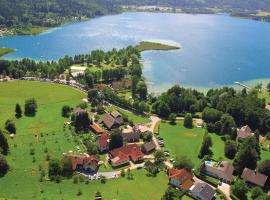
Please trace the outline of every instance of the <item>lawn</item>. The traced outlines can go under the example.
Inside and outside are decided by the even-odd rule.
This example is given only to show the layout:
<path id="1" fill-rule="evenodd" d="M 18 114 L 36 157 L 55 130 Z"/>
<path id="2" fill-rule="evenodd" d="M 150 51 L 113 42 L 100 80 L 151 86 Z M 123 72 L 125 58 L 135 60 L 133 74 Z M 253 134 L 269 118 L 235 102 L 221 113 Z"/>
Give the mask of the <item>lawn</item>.
<path id="1" fill-rule="evenodd" d="M 7 159 L 11 169 L 6 176 L 0 178 L 0 198 L 17 199 L 93 199 L 96 192 L 100 191 L 105 199 L 160 199 L 167 187 L 167 178 L 165 174 L 161 173 L 155 178 L 147 177 L 145 170 L 135 171 L 132 172 L 135 179 L 130 181 L 125 178 L 107 181 L 105 185 L 97 181 L 88 184 L 84 183 L 73 184 L 72 180 L 64 180 L 59 184 L 49 181 L 39 182 L 40 173 L 39 168 L 47 169 L 48 164 L 46 161 L 47 154 L 52 158 L 56 158 L 61 159 L 62 153 L 71 150 L 76 151 L 78 145 L 83 152 L 83 146 L 75 142 L 71 130 L 63 128 L 63 123 L 65 119 L 61 117 L 61 109 L 63 105 L 77 106 L 86 95 L 79 91 L 66 86 L 46 83 L 19 81 L 14 82 L 4 83 L 0 83 L 0 93 L 5 95 L 0 95 L 0 104 L 2 112 L 0 114 L 0 121 L 2 128 L 6 119 L 10 118 L 15 121 L 17 129 L 16 137 L 13 140 L 8 137 L 10 148 L 10 152 Z M 14 109 L 17 102 L 21 104 L 23 109 L 24 100 L 31 97 L 36 98 L 38 105 L 38 111 L 35 117 L 27 117 L 23 116 L 20 120 L 14 117 Z M 79 188 L 83 195 L 77 196 Z M 30 155 L 31 148 L 34 152 L 34 155 Z"/>
<path id="2" fill-rule="evenodd" d="M 164 149 L 166 149 L 170 150 L 172 158 L 173 157 L 185 156 L 189 157 L 193 164 L 197 165 L 201 162 L 198 158 L 198 154 L 201 146 L 205 130 L 197 128 L 189 129 L 185 128 L 182 124 L 182 122 L 178 122 L 177 125 L 171 125 L 168 123 L 163 123 L 163 121 L 160 125 L 160 136 L 164 138 L 165 145 L 166 145 Z"/>
<path id="3" fill-rule="evenodd" d="M 193 163 L 197 166 L 200 162 L 198 158 L 198 154 L 201 146 L 205 130 L 198 128 L 188 129 L 184 127 L 181 121 L 174 125 L 170 125 L 172 124 L 162 122 L 160 126 L 160 136 L 164 138 L 165 144 L 166 145 L 164 149 L 167 149 L 171 151 L 171 156 L 173 157 L 186 156 L 190 158 Z M 224 143 L 218 135 L 214 134 L 210 134 L 213 143 L 213 147 L 211 148 L 213 152 L 213 158 L 217 160 L 221 158 L 228 160 L 224 155 Z"/>

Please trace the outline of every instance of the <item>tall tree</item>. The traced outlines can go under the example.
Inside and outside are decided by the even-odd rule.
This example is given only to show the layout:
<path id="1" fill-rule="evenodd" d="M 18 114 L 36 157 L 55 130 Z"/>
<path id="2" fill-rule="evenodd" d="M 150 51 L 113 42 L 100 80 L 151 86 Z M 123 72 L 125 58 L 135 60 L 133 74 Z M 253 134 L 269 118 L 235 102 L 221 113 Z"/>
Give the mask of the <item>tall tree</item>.
<path id="1" fill-rule="evenodd" d="M 0 130 L 0 153 L 1 153 L 5 155 L 8 153 L 9 147 L 7 140 L 3 133 L 1 129 Z"/>
<path id="2" fill-rule="evenodd" d="M 4 176 L 7 172 L 9 168 L 8 164 L 4 156 L 0 153 L 0 177 Z"/>
<path id="3" fill-rule="evenodd" d="M 123 146 L 123 138 L 120 130 L 118 129 L 116 129 L 112 131 L 110 137 L 109 148 L 112 149 L 117 148 Z"/>
<path id="4" fill-rule="evenodd" d="M 19 104 L 16 104 L 15 109 L 15 114 L 16 118 L 21 118 L 22 116 L 22 112 L 21 108 Z"/>
<path id="5" fill-rule="evenodd" d="M 212 140 L 209 134 L 206 132 L 204 136 L 202 144 L 198 157 L 201 158 L 202 158 L 207 155 L 211 156 L 212 154 L 212 152 L 210 148 L 211 148 L 213 144 L 212 145 Z"/>
<path id="6" fill-rule="evenodd" d="M 24 108 L 25 112 L 24 110 L 26 116 L 35 116 L 37 109 L 37 103 L 35 99 L 33 98 L 26 100 L 25 103 L 25 110 Z"/>

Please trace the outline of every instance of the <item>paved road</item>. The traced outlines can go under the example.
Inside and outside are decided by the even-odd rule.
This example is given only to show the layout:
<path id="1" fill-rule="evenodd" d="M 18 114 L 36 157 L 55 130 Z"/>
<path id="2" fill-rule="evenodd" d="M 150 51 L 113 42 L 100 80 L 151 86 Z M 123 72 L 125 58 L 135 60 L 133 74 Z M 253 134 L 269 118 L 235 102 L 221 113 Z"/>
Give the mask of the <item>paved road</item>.
<path id="1" fill-rule="evenodd" d="M 151 131 L 153 136 L 153 140 L 156 146 L 157 151 L 158 150 L 161 149 L 159 143 L 158 145 L 158 141 L 156 137 L 155 136 L 155 129 L 158 129 L 155 127 L 159 125 L 158 124 L 161 120 L 161 119 L 155 116 L 151 116 L 150 118 L 151 120 L 151 124 L 150 131 Z"/>

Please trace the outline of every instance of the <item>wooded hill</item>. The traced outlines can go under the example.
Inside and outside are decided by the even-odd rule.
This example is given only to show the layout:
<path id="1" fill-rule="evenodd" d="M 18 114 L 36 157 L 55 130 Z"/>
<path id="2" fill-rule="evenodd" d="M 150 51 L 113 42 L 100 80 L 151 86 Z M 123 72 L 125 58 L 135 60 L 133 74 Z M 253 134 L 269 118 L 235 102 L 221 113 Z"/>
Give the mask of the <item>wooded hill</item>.
<path id="1" fill-rule="evenodd" d="M 83 17 L 89 18 L 115 12 L 116 10 L 112 3 L 107 0 L 0 0 L 0 27 L 9 27 L 32 26 L 40 26 L 49 27 L 56 26 L 66 21 L 74 20 Z"/>

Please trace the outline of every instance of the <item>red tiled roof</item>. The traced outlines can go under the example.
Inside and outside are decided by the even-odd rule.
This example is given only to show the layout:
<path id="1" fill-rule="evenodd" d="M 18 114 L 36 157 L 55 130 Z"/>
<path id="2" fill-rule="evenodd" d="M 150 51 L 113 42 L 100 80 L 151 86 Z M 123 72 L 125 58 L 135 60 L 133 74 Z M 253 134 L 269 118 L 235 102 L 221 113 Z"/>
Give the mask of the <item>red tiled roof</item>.
<path id="1" fill-rule="evenodd" d="M 183 190 L 188 190 L 193 184 L 193 183 L 192 179 L 193 175 L 185 169 L 179 169 L 173 168 L 169 170 L 169 178 L 172 179 L 176 179 L 180 181 L 181 183 L 181 188 L 185 189 Z"/>
<path id="2" fill-rule="evenodd" d="M 100 133 L 104 132 L 104 130 L 96 123 L 91 124 L 90 126 L 95 132 L 99 134 Z"/>
<path id="3" fill-rule="evenodd" d="M 100 136 L 97 141 L 99 145 L 100 148 L 105 148 L 108 144 L 109 135 L 105 132 L 103 132 Z"/>
<path id="4" fill-rule="evenodd" d="M 130 145 L 111 150 L 110 153 L 114 158 L 117 157 L 118 157 L 122 160 L 124 159 L 128 159 L 129 157 L 133 160 L 136 160 L 142 158 L 144 155 L 141 151 L 140 147 L 138 145 L 134 144 L 133 144 L 131 145 Z"/>
<path id="5" fill-rule="evenodd" d="M 112 82 L 112 86 L 115 87 L 131 87 L 132 83 L 132 81 L 130 80 L 126 81 L 116 81 Z"/>
<path id="6" fill-rule="evenodd" d="M 87 164 L 92 165 L 92 164 L 96 166 L 98 165 L 99 160 L 97 156 L 91 155 L 92 156 L 86 155 L 66 155 L 66 158 L 71 159 L 72 165 L 72 169 L 74 170 L 76 169 L 78 165 L 83 165 Z"/>

